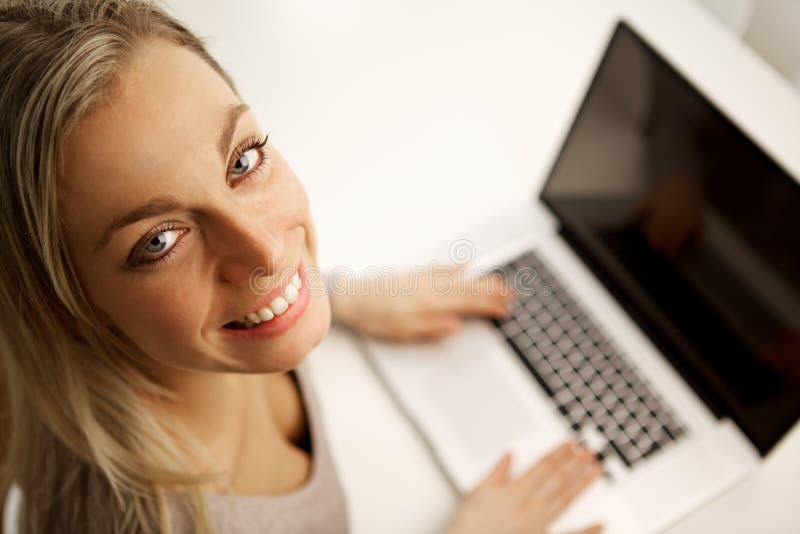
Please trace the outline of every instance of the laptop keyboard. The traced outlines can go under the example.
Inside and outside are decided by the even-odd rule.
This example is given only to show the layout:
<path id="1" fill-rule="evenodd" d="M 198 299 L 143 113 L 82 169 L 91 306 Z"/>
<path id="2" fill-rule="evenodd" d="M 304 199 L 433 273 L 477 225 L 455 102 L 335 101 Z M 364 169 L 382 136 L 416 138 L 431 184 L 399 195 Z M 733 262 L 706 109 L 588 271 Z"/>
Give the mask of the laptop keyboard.
<path id="1" fill-rule="evenodd" d="M 493 321 L 519 356 L 582 442 L 597 452 L 609 479 L 618 478 L 628 469 L 684 436 L 686 429 L 665 402 L 649 388 L 647 382 L 561 284 L 536 253 L 529 251 L 499 268 L 518 291 L 509 318 Z"/>

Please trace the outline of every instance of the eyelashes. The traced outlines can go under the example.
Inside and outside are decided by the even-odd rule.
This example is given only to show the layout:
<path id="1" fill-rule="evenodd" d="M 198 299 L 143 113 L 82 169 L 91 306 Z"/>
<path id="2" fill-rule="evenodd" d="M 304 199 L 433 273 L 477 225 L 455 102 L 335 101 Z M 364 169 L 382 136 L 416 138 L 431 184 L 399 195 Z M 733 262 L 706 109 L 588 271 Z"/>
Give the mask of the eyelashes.
<path id="1" fill-rule="evenodd" d="M 238 144 L 234 151 L 228 166 L 228 175 L 229 177 L 239 159 L 243 157 L 248 152 L 254 149 L 258 150 L 259 156 L 258 165 L 249 171 L 246 176 L 238 178 L 235 181 L 237 184 L 248 180 L 254 173 L 258 172 L 269 159 L 265 146 L 268 142 L 269 134 L 253 134 L 248 137 Z"/>
<path id="2" fill-rule="evenodd" d="M 234 150 L 229 167 L 240 157 L 247 151 L 254 148 L 263 148 L 266 144 L 269 137 L 268 133 L 260 134 L 252 134 L 246 138 L 240 143 L 237 146 Z"/>

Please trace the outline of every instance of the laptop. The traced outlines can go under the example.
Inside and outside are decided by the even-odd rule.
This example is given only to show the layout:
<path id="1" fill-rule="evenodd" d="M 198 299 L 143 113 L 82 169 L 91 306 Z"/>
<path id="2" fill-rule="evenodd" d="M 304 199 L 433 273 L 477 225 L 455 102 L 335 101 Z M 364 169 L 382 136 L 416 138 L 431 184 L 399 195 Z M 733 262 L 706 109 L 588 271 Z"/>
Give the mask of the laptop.
<path id="1" fill-rule="evenodd" d="M 517 293 L 509 319 L 499 320 L 470 319 L 458 334 L 435 341 L 403 345 L 364 340 L 371 362 L 405 413 L 422 434 L 446 476 L 460 494 L 471 490 L 508 449 L 514 453 L 518 473 L 566 438 L 574 436 L 598 453 L 605 471 L 556 522 L 554 529 L 576 528 L 601 520 L 610 534 L 659 532 L 749 474 L 797 421 L 800 410 L 800 186 L 641 37 L 627 22 L 618 23 L 538 199 L 513 216 L 526 230 L 512 239 L 503 224 L 483 228 L 491 246 L 480 249 L 465 238 L 452 243 L 470 247 L 470 270 L 502 273 Z"/>

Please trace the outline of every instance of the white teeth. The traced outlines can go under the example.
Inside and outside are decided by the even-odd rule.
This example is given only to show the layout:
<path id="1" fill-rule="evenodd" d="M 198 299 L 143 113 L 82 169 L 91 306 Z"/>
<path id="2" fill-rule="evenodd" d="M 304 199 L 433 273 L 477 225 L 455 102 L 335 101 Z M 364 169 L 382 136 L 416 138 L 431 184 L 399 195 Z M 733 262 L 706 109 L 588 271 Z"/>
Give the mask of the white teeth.
<path id="1" fill-rule="evenodd" d="M 284 290 L 283 295 L 286 301 L 290 304 L 294 303 L 298 296 L 298 289 L 294 285 L 289 284 Z"/>
<path id="2" fill-rule="evenodd" d="M 295 302 L 299 295 L 299 290 L 302 286 L 302 280 L 296 271 L 290 279 L 290 283 L 286 287 L 283 292 L 283 296 L 275 298 L 269 305 L 269 307 L 263 307 L 255 312 L 250 313 L 238 320 L 238 322 L 243 323 L 246 328 L 251 328 L 263 322 L 271 321 L 275 316 L 283 314 L 291 304 Z"/>
<path id="3" fill-rule="evenodd" d="M 289 308 L 289 304 L 285 298 L 281 297 L 277 297 L 270 303 L 269 307 L 273 313 L 277 316 L 282 314 Z"/>

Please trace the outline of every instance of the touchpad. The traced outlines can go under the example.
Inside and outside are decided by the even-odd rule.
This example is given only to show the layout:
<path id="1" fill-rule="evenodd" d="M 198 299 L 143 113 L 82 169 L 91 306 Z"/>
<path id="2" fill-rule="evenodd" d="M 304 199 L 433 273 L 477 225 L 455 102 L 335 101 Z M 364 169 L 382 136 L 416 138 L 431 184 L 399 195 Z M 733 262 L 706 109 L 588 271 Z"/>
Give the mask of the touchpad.
<path id="1" fill-rule="evenodd" d="M 453 343 L 447 347 L 446 363 L 428 377 L 423 388 L 453 434 L 462 442 L 462 446 L 477 459 L 493 454 L 529 432 L 536 423 L 535 417 L 530 410 L 525 409 L 524 401 L 515 391 L 505 371 L 498 366 L 497 358 L 508 358 L 502 351 L 507 350 L 481 326 L 465 328 L 463 332 L 453 338 Z"/>

